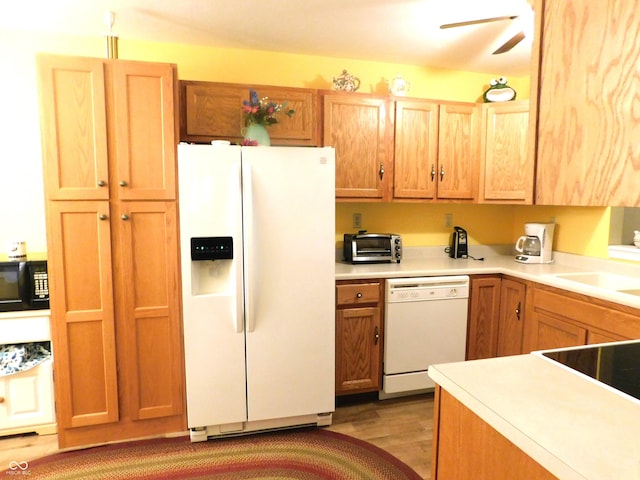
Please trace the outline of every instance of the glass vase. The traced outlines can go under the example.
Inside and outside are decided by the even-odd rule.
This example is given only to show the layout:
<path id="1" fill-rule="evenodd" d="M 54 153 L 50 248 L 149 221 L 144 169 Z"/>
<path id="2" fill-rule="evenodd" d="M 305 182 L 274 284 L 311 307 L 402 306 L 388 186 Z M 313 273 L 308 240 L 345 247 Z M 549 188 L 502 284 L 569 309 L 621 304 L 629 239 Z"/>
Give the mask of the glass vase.
<path id="1" fill-rule="evenodd" d="M 242 133 L 245 140 L 252 140 L 257 142 L 259 146 L 270 146 L 270 139 L 269 134 L 265 125 L 253 123 L 243 129 Z"/>

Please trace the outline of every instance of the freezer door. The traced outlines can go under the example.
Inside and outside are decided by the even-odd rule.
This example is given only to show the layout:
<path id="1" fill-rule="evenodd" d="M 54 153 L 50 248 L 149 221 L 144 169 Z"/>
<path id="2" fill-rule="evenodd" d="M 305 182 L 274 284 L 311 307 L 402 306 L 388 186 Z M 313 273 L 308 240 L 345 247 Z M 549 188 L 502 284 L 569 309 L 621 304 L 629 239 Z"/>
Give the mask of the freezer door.
<path id="1" fill-rule="evenodd" d="M 334 411 L 335 331 L 334 309 L 335 301 L 335 157 L 333 148 L 245 147 L 243 151 L 243 201 L 245 248 L 245 306 L 246 314 L 248 417 L 250 421 Z"/>
<path id="2" fill-rule="evenodd" d="M 240 148 L 181 144 L 178 149 L 180 201 L 180 221 L 185 359 L 187 398 L 187 419 L 189 428 L 244 422 L 247 418 L 246 409 L 245 345 L 243 319 L 243 278 L 241 169 Z M 233 260 L 191 261 L 191 237 L 232 236 L 234 251 Z"/>

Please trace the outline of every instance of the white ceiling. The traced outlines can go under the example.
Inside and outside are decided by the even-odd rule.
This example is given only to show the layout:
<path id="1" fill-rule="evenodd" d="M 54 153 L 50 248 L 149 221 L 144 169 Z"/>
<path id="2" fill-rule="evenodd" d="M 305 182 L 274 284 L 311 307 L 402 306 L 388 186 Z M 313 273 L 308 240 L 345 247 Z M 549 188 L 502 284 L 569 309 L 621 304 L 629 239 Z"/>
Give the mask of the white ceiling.
<path id="1" fill-rule="evenodd" d="M 114 30 L 123 42 L 129 39 L 277 51 L 438 67 L 508 76 L 528 76 L 531 44 L 531 35 L 508 53 L 497 55 L 490 54 L 523 27 L 519 22 L 523 19 L 532 24 L 531 10 L 525 0 L 189 0 L 22 0 L 3 2 L 0 28 L 52 31 L 83 35 L 101 35 L 106 31 L 104 12 L 111 9 L 116 15 Z M 480 18 L 520 15 L 519 19 L 441 30 L 439 25 Z"/>

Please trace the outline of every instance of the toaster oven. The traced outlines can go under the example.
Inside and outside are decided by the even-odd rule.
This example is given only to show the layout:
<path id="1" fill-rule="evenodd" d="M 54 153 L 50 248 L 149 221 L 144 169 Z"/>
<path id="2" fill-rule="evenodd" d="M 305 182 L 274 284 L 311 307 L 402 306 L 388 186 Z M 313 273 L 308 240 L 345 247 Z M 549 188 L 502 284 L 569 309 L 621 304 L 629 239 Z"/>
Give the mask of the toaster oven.
<path id="1" fill-rule="evenodd" d="M 360 263 L 382 263 L 395 262 L 400 263 L 402 256 L 402 243 L 401 236 L 397 234 L 381 233 L 368 233 L 365 231 L 361 231 L 356 234 L 344 234 L 344 243 L 343 250 L 344 261 L 355 264 Z"/>

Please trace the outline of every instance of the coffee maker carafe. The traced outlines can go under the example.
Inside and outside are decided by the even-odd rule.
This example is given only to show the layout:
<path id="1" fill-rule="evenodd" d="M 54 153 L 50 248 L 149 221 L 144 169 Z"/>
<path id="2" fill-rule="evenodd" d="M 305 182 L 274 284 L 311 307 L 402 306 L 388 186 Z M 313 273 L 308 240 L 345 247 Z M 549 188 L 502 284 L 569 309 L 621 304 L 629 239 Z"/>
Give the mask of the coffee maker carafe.
<path id="1" fill-rule="evenodd" d="M 553 262 L 552 251 L 552 246 L 555 223 L 525 223 L 525 235 L 518 238 L 515 245 L 515 249 L 517 253 L 515 260 L 522 263 L 549 263 Z"/>

